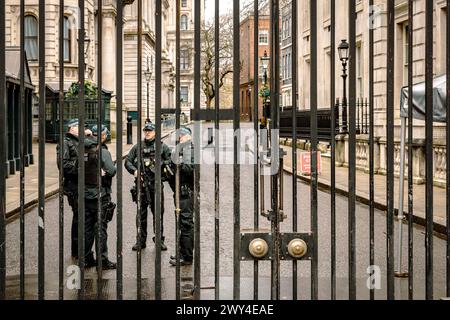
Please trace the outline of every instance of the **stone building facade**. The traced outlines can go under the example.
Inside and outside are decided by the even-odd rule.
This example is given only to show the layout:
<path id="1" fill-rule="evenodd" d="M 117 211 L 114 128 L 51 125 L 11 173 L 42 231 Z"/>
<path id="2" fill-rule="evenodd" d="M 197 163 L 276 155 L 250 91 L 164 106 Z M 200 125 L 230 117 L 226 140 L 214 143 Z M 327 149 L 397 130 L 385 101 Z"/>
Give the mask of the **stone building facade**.
<path id="1" fill-rule="evenodd" d="M 269 1 L 260 1 L 258 26 L 259 30 L 258 40 L 259 38 L 258 48 L 258 52 L 254 53 L 254 26 L 253 1 L 241 10 L 240 35 L 240 58 L 241 62 L 240 79 L 240 111 L 242 119 L 252 121 L 254 100 L 256 98 L 259 102 L 259 118 L 262 114 L 262 101 L 257 92 L 255 96 L 254 87 L 255 80 L 254 77 L 254 57 L 255 53 L 259 58 L 264 57 L 265 51 L 270 58 L 270 10 Z M 259 59 L 259 77 L 257 80 L 259 83 L 259 88 L 262 88 L 263 84 L 262 80 L 263 72 L 261 68 L 261 60 Z M 267 71 L 268 76 L 270 75 L 270 67 Z M 268 83 L 270 81 L 268 77 Z"/>
<path id="2" fill-rule="evenodd" d="M 136 116 L 137 106 L 137 2 L 124 6 L 123 73 L 123 100 L 124 112 L 123 119 L 126 119 L 127 113 Z M 116 0 L 102 0 L 103 21 L 102 32 L 103 37 L 102 56 L 103 66 L 102 75 L 103 89 L 113 92 L 113 97 L 116 97 L 116 18 L 117 14 Z M 64 86 L 65 90 L 73 83 L 78 81 L 78 39 L 79 15 L 78 0 L 65 0 L 64 43 Z M 46 0 L 46 83 L 55 88 L 59 88 L 59 0 Z M 85 0 L 85 28 L 86 32 L 84 41 L 85 49 L 85 78 L 95 84 L 97 80 L 97 63 L 98 49 L 97 14 L 98 0 Z M 169 107 L 173 102 L 174 89 L 172 82 L 174 67 L 167 36 L 169 21 L 174 19 L 170 1 L 166 0 L 163 2 L 162 41 L 162 107 Z M 32 82 L 38 89 L 38 17 L 38 0 L 27 0 L 25 8 L 25 43 Z M 143 0 L 143 50 L 142 55 L 143 71 L 147 70 L 147 64 L 154 71 L 155 57 L 155 5 L 153 0 Z M 20 46 L 20 0 L 6 0 L 6 46 Z M 153 71 L 149 84 L 150 90 L 149 108 L 150 112 L 150 119 L 154 120 L 154 89 L 155 75 Z M 147 102 L 146 81 L 144 73 L 142 79 L 142 118 L 147 119 Z M 111 104 L 111 124 L 115 132 L 116 114 L 116 104 L 114 98 Z"/>
<path id="3" fill-rule="evenodd" d="M 369 24 L 374 27 L 375 56 L 374 63 L 375 128 L 376 146 L 376 171 L 382 174 L 386 172 L 386 102 L 387 48 L 387 2 L 382 0 L 374 0 L 374 14 L 370 16 L 370 9 L 367 1 L 357 1 L 356 38 L 356 62 L 357 86 L 356 90 L 358 98 L 369 98 Z M 414 43 L 408 44 L 408 1 L 400 0 L 396 2 L 395 18 L 396 22 L 395 35 L 395 115 L 396 167 L 398 171 L 400 159 L 400 114 L 399 109 L 401 88 L 407 84 L 408 59 L 407 54 L 408 46 L 413 45 L 413 70 L 415 83 L 425 80 L 425 0 L 414 1 Z M 336 78 L 331 80 L 330 73 L 331 60 L 330 49 L 330 0 L 317 0 L 318 24 L 318 108 L 330 108 L 330 80 L 335 84 L 336 98 L 342 97 L 343 83 L 341 76 L 342 66 L 336 51 Z M 310 1 L 299 0 L 298 5 L 298 101 L 299 109 L 309 109 L 310 85 L 309 81 L 310 71 Z M 447 9 L 445 0 L 434 0 L 434 76 L 445 74 L 445 60 L 447 36 L 446 31 Z M 425 166 L 424 153 L 425 125 L 423 121 L 414 121 L 414 176 L 416 182 L 423 182 Z M 445 125 L 435 124 L 434 135 L 435 181 L 438 185 L 445 181 Z M 336 45 L 343 39 L 348 39 L 348 3 L 342 0 L 336 7 Z M 368 135 L 359 135 L 358 139 L 357 152 L 357 166 L 364 170 L 368 168 Z M 347 138 L 343 136 L 339 162 L 347 164 L 346 150 Z"/>
<path id="4" fill-rule="evenodd" d="M 195 4 L 194 0 L 180 0 L 181 7 L 180 10 L 180 69 L 180 89 L 181 111 L 188 120 L 190 117 L 190 110 L 194 108 L 194 56 L 195 24 L 194 20 L 195 16 Z M 176 73 L 175 67 L 176 55 L 176 6 L 171 6 L 170 13 L 167 25 L 167 36 L 168 54 L 173 64 L 174 77 Z M 205 1 L 201 1 L 201 7 L 200 9 L 202 13 L 201 22 L 203 25 L 204 17 Z M 170 107 L 175 109 L 175 94 L 171 99 Z M 201 99 L 201 104 L 204 105 L 204 99 Z"/>

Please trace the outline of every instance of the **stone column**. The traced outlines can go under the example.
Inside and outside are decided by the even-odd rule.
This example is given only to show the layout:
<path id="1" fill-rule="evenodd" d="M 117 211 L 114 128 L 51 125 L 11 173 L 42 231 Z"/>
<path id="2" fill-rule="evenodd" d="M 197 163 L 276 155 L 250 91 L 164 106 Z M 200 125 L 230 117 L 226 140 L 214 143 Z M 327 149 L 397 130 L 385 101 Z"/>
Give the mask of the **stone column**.
<path id="1" fill-rule="evenodd" d="M 116 88 L 116 42 L 115 19 L 116 17 L 114 12 L 110 9 L 105 8 L 103 18 L 102 33 L 103 37 L 102 54 L 102 60 L 103 64 L 102 73 L 102 86 L 104 90 L 115 92 Z M 112 132 L 116 132 L 116 103 L 115 98 L 112 98 L 110 111 L 111 129 Z M 112 96 L 116 96 L 114 92 Z"/>

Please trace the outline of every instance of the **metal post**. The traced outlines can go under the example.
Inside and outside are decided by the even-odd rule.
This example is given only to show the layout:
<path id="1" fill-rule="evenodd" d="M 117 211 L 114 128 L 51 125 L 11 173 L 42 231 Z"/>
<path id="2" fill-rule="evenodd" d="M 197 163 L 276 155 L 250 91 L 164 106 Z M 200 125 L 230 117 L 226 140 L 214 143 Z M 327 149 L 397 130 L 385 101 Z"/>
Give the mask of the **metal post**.
<path id="1" fill-rule="evenodd" d="M 181 0 L 176 0 L 176 88 L 175 86 L 176 94 L 176 130 L 177 134 L 176 141 L 176 146 L 175 150 L 178 150 L 178 146 L 180 142 L 179 130 L 180 128 L 180 116 L 181 112 L 180 93 L 180 69 L 180 55 L 181 43 L 180 26 L 181 4 Z M 181 281 L 180 260 L 180 171 L 180 166 L 178 160 L 176 164 L 175 199 L 175 203 L 176 235 L 176 299 L 179 300 L 182 298 L 180 293 L 181 287 L 180 279 Z"/>
<path id="2" fill-rule="evenodd" d="M 2 169 L 0 172 L 0 300 L 4 300 L 6 297 L 6 220 L 6 173 L 3 169 L 7 160 L 5 151 L 7 142 L 6 137 L 6 117 L 7 113 L 6 94 L 5 47 L 5 6 L 1 4 L 0 9 L 0 165 Z"/>
<path id="3" fill-rule="evenodd" d="M 297 143 L 298 139 L 297 124 L 297 116 L 298 102 L 297 98 L 298 90 L 297 86 L 298 80 L 298 72 L 297 67 L 298 59 L 297 55 L 298 49 L 297 31 L 298 25 L 298 12 L 297 1 L 291 1 L 292 23 L 291 27 L 292 31 L 291 37 L 292 39 L 292 126 L 293 130 L 292 135 L 292 195 L 293 228 L 292 229 L 294 233 L 298 231 L 298 205 L 297 200 L 298 186 L 297 181 L 298 177 L 297 174 L 298 170 L 297 153 Z M 292 264 L 293 272 L 293 300 L 298 300 L 298 277 L 297 262 L 295 259 Z"/>
<path id="4" fill-rule="evenodd" d="M 317 120 L 318 116 L 317 112 L 318 108 L 318 90 L 317 83 L 318 51 L 317 8 L 317 1 L 310 1 L 310 17 L 311 39 L 310 43 L 311 61 L 311 71 L 310 76 L 311 90 L 310 94 L 311 108 L 311 227 L 313 235 L 313 256 L 311 264 L 311 299 L 318 300 L 318 284 L 319 280 L 318 269 L 318 170 L 317 148 L 318 144 L 318 125 Z"/>
<path id="5" fill-rule="evenodd" d="M 129 116 L 127 118 L 127 144 L 129 145 L 133 144 L 132 133 L 132 118 L 133 117 Z M 139 125 L 138 127 L 138 132 L 139 130 Z"/>
<path id="6" fill-rule="evenodd" d="M 356 58 L 356 20 L 357 16 L 356 11 L 356 0 L 349 0 L 349 44 L 350 48 L 349 55 L 349 107 L 349 148 L 348 155 L 349 159 L 348 178 L 348 189 L 349 193 L 348 202 L 348 231 L 349 237 L 348 242 L 349 258 L 349 300 L 356 300 L 356 218 L 355 214 L 356 210 L 356 121 L 355 117 L 356 107 Z"/>
<path id="7" fill-rule="evenodd" d="M 402 258 L 403 236 L 404 202 L 404 187 L 405 183 L 404 179 L 405 173 L 405 151 L 406 129 L 406 118 L 402 117 L 401 120 L 401 130 L 400 161 L 400 166 L 399 189 L 399 210 L 397 219 L 398 221 L 398 237 L 397 250 L 398 254 L 397 259 L 397 266 L 396 277 L 404 277 L 408 274 L 402 271 Z M 412 106 L 408 106 L 409 109 Z"/>
<path id="8" fill-rule="evenodd" d="M 408 215 L 408 272 L 409 276 L 408 281 L 409 300 L 413 300 L 414 296 L 414 261 L 413 257 L 414 251 L 414 241 L 413 216 L 414 214 L 413 189 L 413 117 L 413 107 L 408 108 Z M 410 45 L 408 47 L 408 61 L 412 62 L 414 57 L 413 56 L 414 14 L 414 0 L 408 0 L 408 21 L 409 29 L 408 40 Z M 413 93 L 413 63 L 410 63 L 408 70 L 408 92 Z M 413 106 L 413 95 L 408 93 L 408 106 Z M 448 40 L 446 44 L 450 43 Z M 450 156 L 446 159 L 449 160 Z"/>
<path id="9" fill-rule="evenodd" d="M 23 149 L 23 119 L 24 97 L 24 74 L 25 70 L 24 66 L 25 62 L 25 32 L 21 32 L 20 37 L 20 94 L 20 101 L 18 105 L 15 109 L 18 123 L 18 151 L 18 157 L 17 157 L 20 175 L 19 182 L 20 216 L 20 292 L 20 296 L 23 301 L 25 297 L 25 228 L 24 195 L 25 197 L 24 184 Z M 25 17 L 25 0 L 20 0 L 20 24 L 21 30 L 25 30 L 25 25 L 24 21 Z M 41 60 L 41 50 L 39 50 L 39 63 Z M 39 93 L 40 97 L 42 96 L 42 92 Z M 39 24 L 41 21 L 40 16 L 39 18 Z M 42 28 L 39 28 L 39 34 L 40 32 Z M 39 163 L 39 167 L 41 167 L 41 163 Z M 40 152 L 41 148 L 39 148 Z M 17 162 L 16 167 L 17 169 Z"/>
<path id="10" fill-rule="evenodd" d="M 447 202 L 446 206 L 447 222 L 447 252 L 446 271 L 447 269 L 446 281 L 447 297 L 450 297 L 450 199 L 450 157 L 447 157 L 446 168 L 446 188 Z M 450 35 L 450 21 L 448 18 L 448 13 L 447 13 L 447 39 L 446 44 L 447 48 L 446 61 L 447 61 L 446 68 L 447 100 L 447 106 L 450 106 L 450 47 L 450 42 L 448 38 L 448 35 Z M 450 147 L 450 113 L 447 111 L 447 128 L 446 126 L 447 132 L 446 131 L 447 140 L 447 151 Z M 450 7 L 450 0 L 447 0 L 447 12 Z"/>
<path id="11" fill-rule="evenodd" d="M 386 129 L 387 145 L 387 176 L 386 185 L 387 219 L 386 223 L 387 237 L 386 242 L 387 272 L 387 298 L 392 301 L 395 297 L 394 290 L 395 286 L 394 281 L 394 199 L 394 84 L 395 32 L 395 0 L 388 0 L 388 5 L 387 9 L 388 19 L 387 25 L 388 30 L 387 49 L 387 101 L 386 109 L 387 125 Z"/>
<path id="12" fill-rule="evenodd" d="M 123 137 L 122 133 L 123 123 L 123 118 L 122 114 L 123 110 L 123 42 L 123 0 L 117 0 L 116 34 L 116 44 L 117 48 L 116 55 L 116 79 L 117 77 L 116 85 L 117 99 L 116 97 L 117 108 L 116 140 L 117 177 L 117 230 L 116 251 L 117 261 L 116 284 L 116 294 L 117 300 L 123 300 L 123 258 L 122 254 L 123 248 L 123 187 L 122 183 L 123 175 Z"/>
<path id="13" fill-rule="evenodd" d="M 137 124 L 138 166 L 138 172 L 136 181 L 137 189 L 137 237 L 138 249 L 136 253 L 137 284 L 137 300 L 142 300 L 142 264 L 141 255 L 142 245 L 141 247 L 142 239 L 141 211 L 142 201 L 141 197 L 143 192 L 141 180 L 143 172 L 142 171 L 142 131 L 141 133 L 142 127 L 142 32 L 142 0 L 138 0 L 137 5 L 138 12 L 137 21 L 138 26 L 137 45 L 138 45 L 137 52 L 137 105 L 138 116 L 137 120 Z"/>
<path id="14" fill-rule="evenodd" d="M 64 300 L 64 192 L 63 194 L 64 184 L 63 155 L 64 155 L 64 50 L 61 48 L 64 48 L 64 0 L 60 0 L 59 7 L 59 62 L 59 148 L 60 152 L 58 161 L 60 170 L 59 171 L 59 245 L 59 300 Z"/>
<path id="15" fill-rule="evenodd" d="M 233 231 L 234 237 L 233 262 L 234 266 L 233 273 L 233 300 L 239 300 L 240 298 L 240 225 L 240 176 L 239 153 L 240 139 L 237 133 L 240 125 L 240 107 L 239 96 L 240 76 L 239 72 L 233 72 L 233 94 L 234 116 L 233 120 L 234 138 L 233 151 L 234 149 L 233 174 L 233 205 L 234 227 Z M 234 70 L 240 70 L 240 65 L 240 0 L 233 0 L 233 65 Z"/>
<path id="16" fill-rule="evenodd" d="M 102 118 L 103 111 L 102 82 L 103 62 L 102 64 L 103 40 L 102 29 L 103 20 L 102 1 L 98 1 L 97 22 L 97 35 L 98 39 L 97 54 L 97 84 L 98 88 L 97 99 L 97 137 L 98 151 L 97 176 L 99 182 L 97 190 L 98 194 L 97 207 L 97 235 L 96 239 L 97 269 L 97 299 L 101 300 L 103 278 L 102 265 L 102 220 L 102 185 L 101 181 L 102 173 L 102 127 L 103 123 Z"/>
<path id="17" fill-rule="evenodd" d="M 339 105 L 335 106 L 334 102 L 336 98 L 335 85 L 333 81 L 330 82 L 330 95 L 331 117 L 331 300 L 336 300 L 336 122 L 339 118 Z M 330 32 L 331 52 L 331 68 L 330 79 L 335 79 L 336 40 L 336 6 L 335 1 L 331 1 L 331 28 Z"/>
<path id="18" fill-rule="evenodd" d="M 39 183 L 39 206 L 38 213 L 39 217 L 38 236 L 38 243 L 39 247 L 38 252 L 39 256 L 38 261 L 38 291 L 39 299 L 42 300 L 45 298 L 44 288 L 45 278 L 45 123 L 42 119 L 45 119 L 45 36 L 45 0 L 40 0 L 39 3 L 39 120 L 39 138 L 39 173 L 38 177 Z"/>
<path id="19" fill-rule="evenodd" d="M 375 223 L 374 216 L 375 212 L 374 199 L 375 190 L 374 185 L 374 165 L 375 161 L 374 136 L 374 28 L 373 24 L 369 30 L 369 114 L 370 118 L 369 139 L 369 247 L 369 265 L 375 265 Z M 371 10 L 370 14 L 372 18 L 374 13 L 373 4 L 374 0 L 369 0 L 369 6 Z M 375 300 L 375 289 L 370 287 L 370 300 Z"/>
<path id="20" fill-rule="evenodd" d="M 215 106 L 215 145 L 214 143 L 215 151 L 215 299 L 220 300 L 220 257 L 219 253 L 220 247 L 220 177 L 220 145 L 219 147 L 220 141 L 219 134 L 220 126 L 219 122 L 220 102 L 219 77 L 220 75 L 219 65 L 218 61 L 220 60 L 220 34 L 219 30 L 220 24 L 220 7 L 219 0 L 215 0 L 215 62 Z"/>
<path id="21" fill-rule="evenodd" d="M 85 166 L 84 162 L 85 134 L 84 128 L 85 122 L 85 53 L 84 41 L 85 35 L 85 2 L 82 0 L 78 0 L 78 4 L 80 15 L 80 23 L 78 33 L 78 83 L 80 84 L 80 88 L 78 97 L 79 101 L 79 135 L 78 158 L 79 165 L 78 172 L 78 253 L 80 273 L 80 279 L 81 287 L 78 296 L 79 299 L 84 299 L 85 297 L 84 269 L 85 265 L 85 202 L 84 198 L 85 186 Z"/>
<path id="22" fill-rule="evenodd" d="M 347 92 L 346 83 L 347 75 L 346 70 L 347 72 L 346 66 L 347 68 L 347 62 L 343 61 L 342 63 L 343 69 L 342 80 L 343 78 L 343 89 L 342 108 L 342 133 L 348 133 L 347 120 Z"/>
<path id="23" fill-rule="evenodd" d="M 161 112 L 162 78 L 161 70 L 162 48 L 162 5 L 161 1 L 156 1 L 156 8 L 155 12 L 156 16 L 155 30 L 156 34 L 156 42 L 155 47 L 156 51 L 155 72 L 155 110 L 156 132 L 155 148 L 156 154 L 155 190 L 155 213 L 156 217 L 155 222 L 155 234 L 156 238 L 155 243 L 156 247 L 155 262 L 155 300 L 161 300 L 161 243 L 162 241 L 161 226 L 163 222 L 161 218 L 162 191 L 161 172 L 161 153 L 162 147 L 161 136 Z"/>
<path id="24" fill-rule="evenodd" d="M 425 129 L 425 135 L 426 145 L 425 149 L 426 155 L 426 241 L 426 265 L 425 269 L 426 275 L 426 300 L 433 300 L 433 233 L 434 229 L 433 212 L 433 162 L 433 27 L 434 1 L 426 1 L 425 10 L 426 21 L 425 26 L 425 98 L 426 102 Z"/>
<path id="25" fill-rule="evenodd" d="M 201 59 L 200 54 L 196 54 L 194 60 L 194 110 L 196 115 L 195 120 L 194 133 L 195 156 L 194 175 L 194 299 L 199 300 L 200 298 L 201 273 L 200 236 L 200 156 L 200 123 L 199 119 L 200 103 L 201 79 Z M 202 15 L 201 8 L 201 0 L 195 0 L 194 28 L 195 32 L 194 41 L 194 46 L 195 52 L 201 52 L 201 19 Z M 235 4 L 239 1 L 235 0 Z"/>

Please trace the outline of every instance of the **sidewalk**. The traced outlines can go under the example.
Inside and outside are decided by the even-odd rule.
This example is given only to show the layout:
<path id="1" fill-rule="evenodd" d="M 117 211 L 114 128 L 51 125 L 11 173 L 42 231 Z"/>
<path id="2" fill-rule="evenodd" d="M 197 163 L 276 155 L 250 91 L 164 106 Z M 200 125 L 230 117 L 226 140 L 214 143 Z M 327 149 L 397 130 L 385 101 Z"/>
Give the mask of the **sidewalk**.
<path id="1" fill-rule="evenodd" d="M 48 198 L 59 193 L 59 171 L 57 168 L 56 143 L 45 143 L 45 197 Z M 31 210 L 34 206 L 38 204 L 38 148 L 38 143 L 33 143 L 33 151 L 35 163 L 27 168 L 25 168 L 25 212 Z M 16 174 L 9 177 L 6 181 L 6 216 L 8 220 L 14 219 L 15 215 L 20 211 L 20 192 L 19 188 L 20 180 L 20 172 L 16 172 Z M 116 152 L 116 139 L 112 139 L 111 143 L 108 144 L 108 148 L 111 153 L 113 161 L 117 159 Z M 123 156 L 127 155 L 132 146 L 126 144 L 127 138 L 125 134 L 123 137 Z M 135 144 L 137 137 L 136 127 L 133 125 L 133 144 Z M 171 130 L 162 132 L 162 136 L 164 137 L 172 132 Z"/>
<path id="2" fill-rule="evenodd" d="M 433 209 L 435 230 L 440 233 L 446 233 L 446 192 L 445 188 L 433 187 L 434 194 Z M 420 225 L 425 225 L 426 220 L 425 203 L 425 185 L 414 185 L 413 194 L 414 222 Z M 356 173 L 356 191 L 357 201 L 368 205 L 370 200 L 369 193 L 369 174 L 358 170 Z M 375 207 L 380 210 L 387 211 L 386 196 L 386 176 L 382 175 L 375 175 L 374 180 Z M 336 193 L 341 195 L 348 196 L 348 168 L 342 167 L 336 167 Z M 319 188 L 330 190 L 331 182 L 331 159 L 328 157 L 322 157 L 322 172 L 319 176 Z M 287 154 L 284 158 L 284 170 L 292 174 L 292 148 L 288 146 L 282 145 Z M 394 204 L 396 212 L 398 212 L 399 204 L 399 178 L 394 178 L 395 183 L 394 190 Z M 310 183 L 310 178 L 306 176 L 302 176 L 300 172 L 300 157 L 302 150 L 298 150 L 297 159 L 298 157 L 298 178 L 303 181 Z M 408 216 L 408 193 L 407 180 L 405 180 L 404 205 L 405 216 Z"/>

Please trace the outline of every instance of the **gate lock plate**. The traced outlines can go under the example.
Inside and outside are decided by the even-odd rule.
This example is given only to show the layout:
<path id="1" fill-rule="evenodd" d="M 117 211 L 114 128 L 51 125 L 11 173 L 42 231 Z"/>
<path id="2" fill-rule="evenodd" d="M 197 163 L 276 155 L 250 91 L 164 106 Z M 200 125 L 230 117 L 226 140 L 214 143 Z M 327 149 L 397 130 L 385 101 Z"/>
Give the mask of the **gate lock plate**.
<path id="1" fill-rule="evenodd" d="M 240 255 L 241 261 L 268 260 L 272 260 L 272 244 L 273 238 L 271 232 L 241 232 L 240 251 Z"/>
<path id="2" fill-rule="evenodd" d="M 250 231 L 246 232 L 242 232 L 240 239 L 240 257 L 241 261 L 251 261 L 258 260 L 262 261 L 267 260 L 271 260 L 274 258 L 273 253 L 273 243 L 274 239 L 273 235 L 270 231 L 266 232 L 256 231 L 258 232 Z M 286 261 L 299 260 L 311 260 L 313 252 L 313 238 L 312 233 L 280 233 L 280 260 Z"/>
<path id="3" fill-rule="evenodd" d="M 281 242 L 280 259 L 288 261 L 291 260 L 311 260 L 313 251 L 313 240 L 312 233 L 281 233 Z"/>

